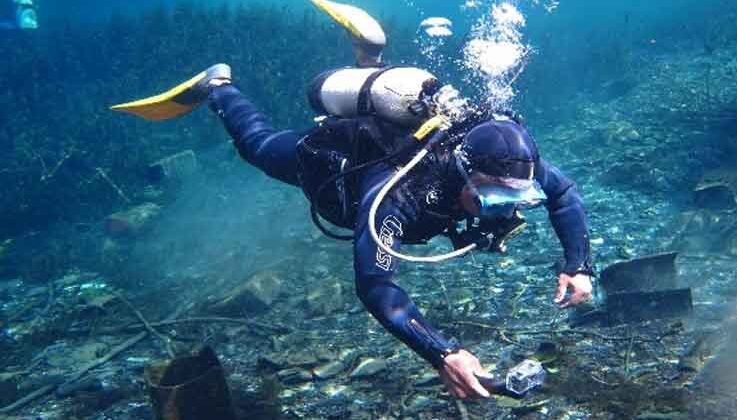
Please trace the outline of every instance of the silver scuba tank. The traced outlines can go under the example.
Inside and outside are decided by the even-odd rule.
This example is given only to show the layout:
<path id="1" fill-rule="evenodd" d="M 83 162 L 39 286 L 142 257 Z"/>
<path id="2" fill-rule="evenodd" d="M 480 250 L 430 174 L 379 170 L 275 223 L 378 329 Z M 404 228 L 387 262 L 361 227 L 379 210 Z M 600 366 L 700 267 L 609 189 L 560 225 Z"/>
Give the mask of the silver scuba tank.
<path id="1" fill-rule="evenodd" d="M 432 74 L 422 69 L 411 67 L 402 67 L 364 68 L 348 67 L 322 73 L 313 82 L 309 92 L 310 103 L 317 113 L 347 118 L 363 115 L 375 115 L 390 122 L 405 126 L 413 126 L 423 121 L 427 116 L 417 114 L 410 109 L 420 98 L 426 83 L 437 81 Z"/>

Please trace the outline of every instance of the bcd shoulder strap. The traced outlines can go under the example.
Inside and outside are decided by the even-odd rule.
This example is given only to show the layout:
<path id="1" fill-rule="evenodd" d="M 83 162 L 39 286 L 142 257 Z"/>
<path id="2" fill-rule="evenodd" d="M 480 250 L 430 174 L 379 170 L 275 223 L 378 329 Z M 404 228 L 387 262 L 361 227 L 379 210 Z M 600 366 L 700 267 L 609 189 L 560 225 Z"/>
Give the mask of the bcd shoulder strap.
<path id="1" fill-rule="evenodd" d="M 387 66 L 375 72 L 368 77 L 362 86 L 359 92 L 358 101 L 357 112 L 359 116 L 371 115 L 375 111 L 370 97 L 371 89 L 374 82 L 382 75 L 388 71 L 399 67 L 401 66 Z"/>

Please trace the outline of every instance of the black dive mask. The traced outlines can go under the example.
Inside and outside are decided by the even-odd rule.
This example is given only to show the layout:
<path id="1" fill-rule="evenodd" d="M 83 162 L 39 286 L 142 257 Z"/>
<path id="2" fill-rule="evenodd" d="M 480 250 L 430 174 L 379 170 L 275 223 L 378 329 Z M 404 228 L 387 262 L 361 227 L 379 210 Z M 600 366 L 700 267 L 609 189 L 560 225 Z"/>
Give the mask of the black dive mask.
<path id="1" fill-rule="evenodd" d="M 465 182 L 465 188 L 473 194 L 473 200 L 478 210 L 478 217 L 491 219 L 498 218 L 511 218 L 517 211 L 537 207 L 544 203 L 547 197 L 539 183 L 532 178 L 532 167 L 525 178 L 512 177 L 507 173 L 502 174 L 490 173 L 481 170 L 467 169 L 463 162 L 462 152 L 455 151 L 456 165 Z M 519 162 L 520 167 L 526 166 L 527 162 Z"/>

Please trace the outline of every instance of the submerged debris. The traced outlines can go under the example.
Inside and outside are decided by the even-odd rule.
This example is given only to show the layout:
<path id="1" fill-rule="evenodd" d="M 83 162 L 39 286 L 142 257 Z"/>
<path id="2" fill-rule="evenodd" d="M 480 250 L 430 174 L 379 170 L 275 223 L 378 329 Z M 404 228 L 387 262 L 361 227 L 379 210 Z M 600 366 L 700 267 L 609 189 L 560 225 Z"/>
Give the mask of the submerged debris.
<path id="1" fill-rule="evenodd" d="M 701 207 L 714 210 L 733 210 L 737 209 L 737 169 L 724 167 L 718 169 L 706 172 L 698 183 L 694 188 L 694 198 L 696 203 Z"/>
<path id="2" fill-rule="evenodd" d="M 628 291 L 652 291 L 678 288 L 676 261 L 678 253 L 672 252 L 663 254 L 641 257 L 626 261 L 613 264 L 604 269 L 601 274 L 601 284 L 607 294 Z"/>
<path id="3" fill-rule="evenodd" d="M 124 211 L 115 213 L 109 216 L 106 220 L 106 229 L 108 233 L 115 235 L 133 235 L 141 232 L 150 225 L 153 221 L 161 212 L 162 207 L 154 203 L 145 203 Z"/>
<path id="4" fill-rule="evenodd" d="M 209 417 L 214 419 L 235 420 L 236 417 L 224 371 L 214 351 L 209 347 L 205 347 L 197 355 L 177 358 L 163 364 L 153 365 L 146 370 L 146 380 L 155 414 L 156 420 L 164 420 L 175 418 L 182 420 L 196 420 Z"/>
<path id="5" fill-rule="evenodd" d="M 258 313 L 268 311 L 272 306 L 276 299 L 285 292 L 285 283 L 282 279 L 281 275 L 274 271 L 266 270 L 254 274 L 241 284 L 232 289 L 225 292 L 222 296 L 212 299 L 211 303 L 207 303 L 207 311 L 214 314 L 225 316 L 239 316 L 242 312 Z"/>
<path id="6" fill-rule="evenodd" d="M 195 173 L 198 168 L 198 161 L 195 153 L 191 150 L 186 150 L 167 157 L 166 157 L 155 162 L 148 167 L 148 178 L 153 182 L 160 182 L 164 180 L 175 181 L 181 181 Z"/>

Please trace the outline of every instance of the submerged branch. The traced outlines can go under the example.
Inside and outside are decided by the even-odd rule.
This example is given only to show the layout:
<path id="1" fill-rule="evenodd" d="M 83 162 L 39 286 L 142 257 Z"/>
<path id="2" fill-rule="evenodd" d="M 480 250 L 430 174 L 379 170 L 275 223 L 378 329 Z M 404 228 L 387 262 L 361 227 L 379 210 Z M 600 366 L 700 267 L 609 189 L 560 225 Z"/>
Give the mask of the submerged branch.
<path id="1" fill-rule="evenodd" d="M 632 350 L 635 341 L 635 337 L 634 334 L 631 334 L 627 348 L 625 356 L 624 369 L 624 374 L 625 380 L 628 380 L 630 376 L 630 366 Z"/>
<path id="2" fill-rule="evenodd" d="M 174 352 L 171 345 L 171 340 L 160 333 L 155 329 L 153 327 L 138 309 L 137 309 L 122 295 L 118 294 L 117 297 L 120 300 L 130 309 L 141 322 L 144 326 L 147 331 L 162 341 L 169 357 L 174 358 L 175 356 Z"/>
<path id="3" fill-rule="evenodd" d="M 40 178 L 40 182 L 47 182 L 55 176 L 57 172 L 62 166 L 72 155 L 71 153 L 65 153 L 57 162 L 55 166 L 49 171 L 44 173 Z"/>
<path id="4" fill-rule="evenodd" d="M 96 166 L 95 170 L 98 175 L 113 189 L 122 200 L 129 204 L 133 203 L 126 195 L 122 190 L 108 175 L 102 168 Z"/>
<path id="5" fill-rule="evenodd" d="M 191 323 L 230 323 L 243 325 L 250 328 L 264 330 L 277 334 L 286 334 L 292 332 L 292 329 L 284 325 L 276 323 L 268 324 L 241 318 L 213 317 L 194 317 L 190 318 L 166 320 L 157 322 L 152 322 L 148 325 L 152 327 L 170 326 L 173 325 Z M 93 331 L 97 334 L 111 334 L 123 332 L 130 332 L 147 328 L 143 323 L 123 326 L 100 328 Z M 71 331 L 74 333 L 88 333 L 92 331 L 88 329 L 85 330 L 80 329 Z"/>

